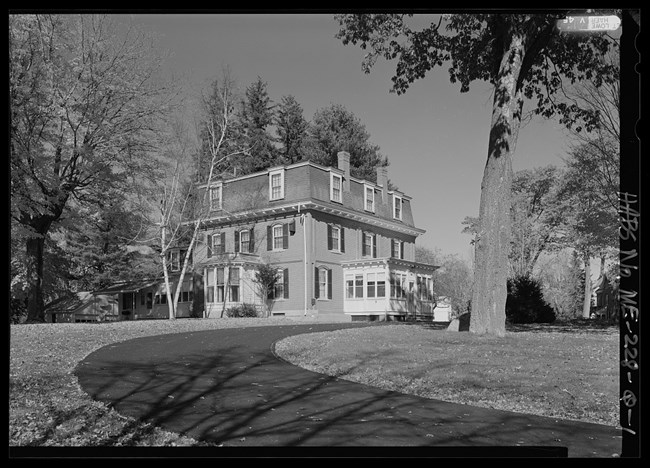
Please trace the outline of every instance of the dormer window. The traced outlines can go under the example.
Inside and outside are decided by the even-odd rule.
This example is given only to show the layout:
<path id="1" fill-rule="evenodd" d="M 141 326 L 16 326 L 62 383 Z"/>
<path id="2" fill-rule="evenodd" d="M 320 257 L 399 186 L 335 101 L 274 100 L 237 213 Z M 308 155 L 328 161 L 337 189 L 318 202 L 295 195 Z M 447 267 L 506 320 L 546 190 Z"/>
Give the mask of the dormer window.
<path id="1" fill-rule="evenodd" d="M 375 211 L 374 202 L 374 188 L 366 185 L 364 191 L 365 195 L 364 196 L 364 202 L 365 210 L 368 211 L 373 212 Z"/>
<path id="2" fill-rule="evenodd" d="M 284 198 L 284 169 L 280 169 L 275 171 L 269 172 L 269 200 L 278 200 Z"/>
<path id="3" fill-rule="evenodd" d="M 331 172 L 330 175 L 330 199 L 335 202 L 342 203 L 342 176 Z"/>
<path id="4" fill-rule="evenodd" d="M 396 219 L 401 220 L 402 218 L 402 198 L 397 196 L 393 195 L 393 217 Z"/>
<path id="5" fill-rule="evenodd" d="M 218 185 L 210 187 L 209 191 L 210 197 L 210 210 L 213 211 L 222 209 L 222 185 L 218 183 Z"/>

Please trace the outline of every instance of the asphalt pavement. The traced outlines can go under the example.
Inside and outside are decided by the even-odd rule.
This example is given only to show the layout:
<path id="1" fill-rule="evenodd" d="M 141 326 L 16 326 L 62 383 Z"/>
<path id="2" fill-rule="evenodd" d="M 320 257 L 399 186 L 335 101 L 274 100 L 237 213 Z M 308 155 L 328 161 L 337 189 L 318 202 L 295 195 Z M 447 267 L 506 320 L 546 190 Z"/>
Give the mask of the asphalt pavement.
<path id="1" fill-rule="evenodd" d="M 336 457 L 343 456 L 382 457 L 547 457 L 596 457 L 611 458 L 621 453 L 622 429 L 602 425 L 488 409 L 424 398 L 376 388 L 308 371 L 283 361 L 273 353 L 274 342 L 292 335 L 371 325 L 351 323 L 340 324 L 304 324 L 237 328 L 163 335 L 134 339 L 104 347 L 88 355 L 75 370 L 82 389 L 94 398 L 115 408 L 118 412 L 210 444 L 209 450 L 198 446 L 198 456 L 297 456 Z"/>

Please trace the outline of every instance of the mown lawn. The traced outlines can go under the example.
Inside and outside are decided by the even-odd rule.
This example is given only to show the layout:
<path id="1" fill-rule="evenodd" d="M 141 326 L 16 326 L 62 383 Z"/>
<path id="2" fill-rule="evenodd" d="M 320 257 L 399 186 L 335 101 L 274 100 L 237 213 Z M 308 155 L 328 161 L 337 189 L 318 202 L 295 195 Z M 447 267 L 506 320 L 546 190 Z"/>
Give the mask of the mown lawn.
<path id="1" fill-rule="evenodd" d="M 466 333 L 454 333 L 419 325 L 397 324 L 291 337 L 276 344 L 276 352 L 283 358 L 309 369 L 376 386 L 456 402 L 613 425 L 618 426 L 618 329 L 553 329 L 510 331 L 504 339 L 476 337 Z M 9 446 L 193 446 L 206 444 L 122 416 L 112 409 L 91 399 L 81 390 L 73 373 L 76 364 L 94 350 L 109 344 L 142 336 L 221 328 L 296 323 L 283 319 L 181 319 L 174 321 L 150 321 L 103 324 L 59 324 L 11 325 L 10 334 Z"/>
<path id="2" fill-rule="evenodd" d="M 434 329 L 425 325 L 403 324 L 293 336 L 276 344 L 276 353 L 285 360 L 314 371 L 369 385 L 446 401 L 490 408 L 617 426 L 619 422 L 619 331 L 617 327 L 602 327 L 561 325 L 509 326 L 505 338 L 498 338 Z"/>

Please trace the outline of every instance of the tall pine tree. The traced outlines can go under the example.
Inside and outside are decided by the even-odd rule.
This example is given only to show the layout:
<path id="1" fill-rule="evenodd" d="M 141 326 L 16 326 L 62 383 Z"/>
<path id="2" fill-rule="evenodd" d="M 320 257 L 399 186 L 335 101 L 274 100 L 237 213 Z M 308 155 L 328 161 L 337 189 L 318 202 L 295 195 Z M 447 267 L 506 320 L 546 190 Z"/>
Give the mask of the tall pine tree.
<path id="1" fill-rule="evenodd" d="M 343 151 L 350 153 L 350 168 L 352 176 L 371 181 L 376 181 L 376 167 L 381 166 L 388 166 L 388 159 L 380 154 L 380 148 L 370 142 L 370 136 L 365 127 L 353 113 L 340 104 L 333 104 L 328 107 L 317 110 L 308 129 L 308 136 L 305 147 L 305 158 L 326 166 L 338 166 L 338 152 Z"/>
<path id="2" fill-rule="evenodd" d="M 280 145 L 279 154 L 283 163 L 290 164 L 299 161 L 303 159 L 303 147 L 309 125 L 303 115 L 303 110 L 293 95 L 283 96 L 277 110 L 276 121 L 276 129 Z"/>
<path id="3" fill-rule="evenodd" d="M 260 171 L 277 163 L 277 151 L 274 145 L 274 138 L 269 132 L 271 127 L 274 123 L 274 106 L 268 94 L 267 85 L 259 76 L 246 90 L 245 97 L 241 104 L 241 109 L 239 115 L 239 122 L 245 144 L 249 149 L 250 154 L 240 156 L 235 164 L 239 175 Z"/>

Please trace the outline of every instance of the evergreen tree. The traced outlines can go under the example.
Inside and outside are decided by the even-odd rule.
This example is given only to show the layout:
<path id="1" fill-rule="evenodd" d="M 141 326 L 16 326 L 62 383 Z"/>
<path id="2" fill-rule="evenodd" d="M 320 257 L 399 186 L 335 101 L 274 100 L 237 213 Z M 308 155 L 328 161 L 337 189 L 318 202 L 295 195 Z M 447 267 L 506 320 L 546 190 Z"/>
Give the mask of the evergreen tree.
<path id="1" fill-rule="evenodd" d="M 333 104 L 328 107 L 317 110 L 308 129 L 308 137 L 305 147 L 305 159 L 309 159 L 319 164 L 336 167 L 338 163 L 338 152 L 345 151 L 350 154 L 350 168 L 352 176 L 370 181 L 376 181 L 376 166 L 388 166 L 388 159 L 380 154 L 378 146 L 369 142 L 370 136 L 365 127 L 357 117 L 343 106 L 338 104 Z"/>
<path id="2" fill-rule="evenodd" d="M 283 96 L 277 111 L 276 124 L 278 139 L 281 146 L 279 150 L 281 161 L 286 164 L 290 164 L 302 160 L 303 143 L 307 134 L 308 123 L 303 116 L 303 109 L 292 95 Z"/>
<path id="3" fill-rule="evenodd" d="M 552 307 L 544 300 L 540 281 L 529 276 L 525 275 L 508 279 L 507 285 L 506 318 L 511 323 L 552 323 L 555 319 L 555 313 Z"/>
<path id="4" fill-rule="evenodd" d="M 267 92 L 267 84 L 259 77 L 245 90 L 245 97 L 241 104 L 241 109 L 239 115 L 239 122 L 245 144 L 249 148 L 250 154 L 241 156 L 236 163 L 238 174 L 241 175 L 256 172 L 267 168 L 277 163 L 277 151 L 274 145 L 274 139 L 269 132 L 269 127 L 274 124 L 274 106 Z"/>

